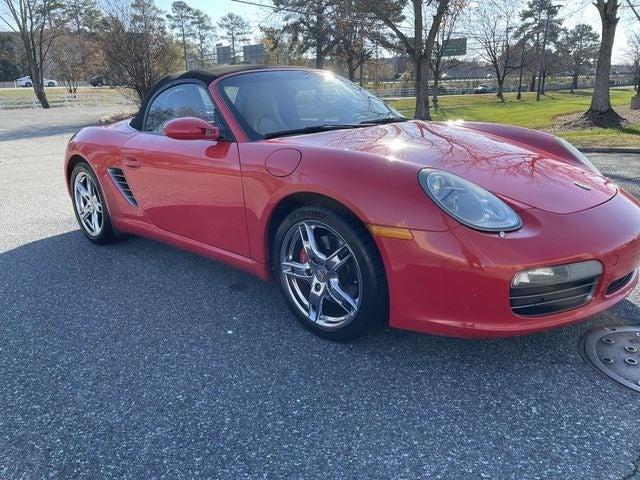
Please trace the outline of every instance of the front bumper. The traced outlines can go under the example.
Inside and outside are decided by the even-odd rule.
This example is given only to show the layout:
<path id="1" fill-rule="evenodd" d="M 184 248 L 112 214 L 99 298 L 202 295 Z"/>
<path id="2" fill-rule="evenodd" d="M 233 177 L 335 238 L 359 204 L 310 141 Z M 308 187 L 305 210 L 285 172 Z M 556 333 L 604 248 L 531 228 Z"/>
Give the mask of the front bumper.
<path id="1" fill-rule="evenodd" d="M 524 222 L 523 228 L 502 238 L 497 235 L 478 232 L 462 226 L 446 232 L 412 231 L 414 240 L 407 240 L 375 237 L 385 263 L 390 297 L 390 326 L 425 333 L 474 338 L 502 337 L 531 333 L 577 322 L 609 308 L 626 297 L 638 283 L 638 273 L 623 287 L 609 296 L 605 292 L 612 282 L 630 273 L 640 265 L 640 205 L 632 196 L 621 191 L 614 198 L 595 208 L 567 215 L 560 215 L 532 209 L 519 212 Z M 587 304 L 572 310 L 536 317 L 521 317 L 512 312 L 509 297 L 510 284 L 515 274 L 521 271 L 543 266 L 561 265 L 592 259 L 599 260 L 603 265 L 603 273 L 591 300 Z"/>

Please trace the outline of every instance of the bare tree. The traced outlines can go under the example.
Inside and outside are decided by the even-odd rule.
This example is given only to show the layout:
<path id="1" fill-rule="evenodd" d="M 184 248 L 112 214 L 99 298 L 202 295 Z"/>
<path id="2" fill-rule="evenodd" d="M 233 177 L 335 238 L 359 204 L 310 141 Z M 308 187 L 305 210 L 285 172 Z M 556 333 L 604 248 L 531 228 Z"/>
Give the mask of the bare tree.
<path id="1" fill-rule="evenodd" d="M 101 57 L 95 32 L 98 28 L 102 15 L 95 0 L 67 0 L 63 5 L 62 13 L 65 24 L 65 32 L 53 41 L 51 49 L 51 56 L 54 74 L 62 80 L 70 94 L 76 94 L 79 80 L 86 78 L 91 70 L 99 66 Z"/>
<path id="2" fill-rule="evenodd" d="M 410 10 L 410 14 L 413 18 L 413 36 L 404 32 L 397 18 L 390 16 L 388 11 L 381 9 L 375 0 L 359 0 L 369 8 L 394 35 L 400 45 L 409 55 L 413 64 L 416 92 L 416 104 L 413 118 L 427 120 L 431 119 L 429 108 L 429 72 L 433 49 L 442 20 L 449 7 L 451 0 L 399 0 L 399 5 L 404 5 Z M 425 22 L 425 12 L 431 16 L 431 22 Z"/>
<path id="3" fill-rule="evenodd" d="M 451 39 L 453 33 L 458 24 L 462 13 L 468 6 L 467 0 L 452 0 L 451 4 L 441 23 L 433 49 L 430 66 L 433 78 L 433 107 L 437 110 L 439 106 L 438 99 L 438 93 L 442 77 L 450 70 L 460 64 L 460 60 L 446 55 L 446 50 L 447 44 Z"/>
<path id="4" fill-rule="evenodd" d="M 62 80 L 69 94 L 76 95 L 79 80 L 87 77 L 90 71 L 100 65 L 101 61 L 97 41 L 89 35 L 82 33 L 81 34 L 68 32 L 56 38 L 52 46 L 51 53 L 54 74 Z"/>
<path id="5" fill-rule="evenodd" d="M 239 45 L 248 42 L 248 36 L 251 30 L 248 21 L 239 15 L 231 12 L 223 16 L 218 22 L 218 26 L 222 31 L 222 38 L 226 39 L 230 43 L 231 51 L 231 63 L 234 64 L 238 61 L 237 56 L 237 50 Z"/>
<path id="6" fill-rule="evenodd" d="M 640 6 L 638 6 L 632 3 L 631 0 L 626 0 L 627 3 L 632 12 L 636 18 L 640 21 Z"/>
<path id="7" fill-rule="evenodd" d="M 162 76 L 176 69 L 179 56 L 176 46 L 166 29 L 162 13 L 151 0 L 134 0 L 131 4 L 126 0 L 105 0 L 104 8 L 105 12 L 102 28 L 101 43 L 111 74 L 123 85 L 130 87 L 137 93 L 139 100 L 143 99 L 156 81 Z"/>
<path id="8" fill-rule="evenodd" d="M 194 37 L 194 34 L 192 24 L 194 16 L 194 10 L 182 0 L 176 0 L 171 5 L 171 13 L 166 15 L 169 22 L 169 27 L 179 35 L 182 49 L 185 68 L 185 71 L 189 69 L 187 50 L 187 39 Z"/>
<path id="9" fill-rule="evenodd" d="M 513 63 L 509 35 L 515 26 L 513 22 L 517 18 L 518 4 L 517 0 L 488 0 L 470 15 L 471 19 L 469 28 L 472 36 L 480 46 L 479 55 L 481 59 L 490 64 L 495 76 L 498 90 L 497 95 L 499 99 L 504 100 L 503 92 L 505 80 L 508 74 L 520 66 Z"/>
<path id="10" fill-rule="evenodd" d="M 622 118 L 612 109 L 610 98 L 610 76 L 612 53 L 618 19 L 619 0 L 595 0 L 594 4 L 597 8 L 600 15 L 602 26 L 601 44 L 599 50 L 596 73 L 595 86 L 590 107 L 585 116 L 598 125 L 604 126 L 619 125 Z"/>
<path id="11" fill-rule="evenodd" d="M 64 23 L 61 16 L 61 4 L 56 0 L 0 0 L 0 6 L 4 7 L 0 15 L 0 19 L 13 31 L 18 33 L 24 48 L 35 95 L 43 108 L 50 108 L 44 89 L 44 71 L 48 65 L 49 57 L 49 52 L 54 41 L 64 30 Z"/>

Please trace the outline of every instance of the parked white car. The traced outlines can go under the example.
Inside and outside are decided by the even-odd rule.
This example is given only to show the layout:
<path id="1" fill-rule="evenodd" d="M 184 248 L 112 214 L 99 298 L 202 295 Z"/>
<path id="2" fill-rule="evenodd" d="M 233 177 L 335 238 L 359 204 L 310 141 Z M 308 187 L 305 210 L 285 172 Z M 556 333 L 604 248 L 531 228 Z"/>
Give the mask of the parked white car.
<path id="1" fill-rule="evenodd" d="M 25 77 L 18 78 L 16 81 L 19 86 L 24 87 L 32 87 L 33 85 L 32 81 L 30 76 L 23 76 Z M 49 87 L 57 87 L 59 83 L 55 80 L 51 79 L 46 79 L 45 77 L 44 82 L 44 86 Z"/>

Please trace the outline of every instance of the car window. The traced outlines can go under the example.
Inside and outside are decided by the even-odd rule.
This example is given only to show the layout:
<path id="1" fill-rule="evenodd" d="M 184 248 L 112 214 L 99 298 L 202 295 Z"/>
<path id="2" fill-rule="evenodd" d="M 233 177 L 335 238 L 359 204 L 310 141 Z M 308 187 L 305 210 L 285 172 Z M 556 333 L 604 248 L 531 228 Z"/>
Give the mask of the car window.
<path id="1" fill-rule="evenodd" d="M 170 120 L 183 117 L 197 117 L 217 125 L 221 130 L 222 137 L 226 137 L 223 124 L 209 95 L 205 88 L 199 84 L 186 83 L 176 85 L 165 90 L 156 97 L 149 106 L 145 122 L 144 130 L 150 132 L 161 133 L 164 126 Z"/>
<path id="2" fill-rule="evenodd" d="M 394 117 L 401 117 L 401 114 L 365 90 L 342 78 L 329 72 L 321 72 L 301 70 L 291 71 L 268 71 L 254 72 L 231 76 L 219 82 L 218 87 L 223 99 L 251 140 L 259 139 L 273 132 L 280 132 L 322 125 L 343 124 L 358 124 L 364 121 Z"/>

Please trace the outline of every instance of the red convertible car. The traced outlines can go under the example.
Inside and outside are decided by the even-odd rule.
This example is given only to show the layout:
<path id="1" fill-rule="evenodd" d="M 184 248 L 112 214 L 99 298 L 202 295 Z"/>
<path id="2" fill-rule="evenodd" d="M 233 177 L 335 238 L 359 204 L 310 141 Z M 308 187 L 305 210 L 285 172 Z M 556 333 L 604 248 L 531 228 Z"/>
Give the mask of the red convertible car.
<path id="1" fill-rule="evenodd" d="M 632 291 L 637 282 L 640 259 L 640 203 L 605 177 L 580 152 L 563 140 L 544 133 L 504 125 L 458 122 L 441 123 L 409 120 L 365 90 L 329 72 L 298 68 L 244 66 L 185 72 L 159 80 L 135 117 L 109 126 L 83 128 L 69 140 L 66 156 L 65 173 L 77 220 L 86 238 L 99 245 L 115 240 L 118 232 L 141 235 L 227 263 L 265 279 L 276 278 L 293 313 L 307 328 L 328 339 L 345 340 L 356 338 L 376 323 L 427 333 L 466 337 L 494 337 L 530 333 L 579 321 L 614 305 Z"/>

